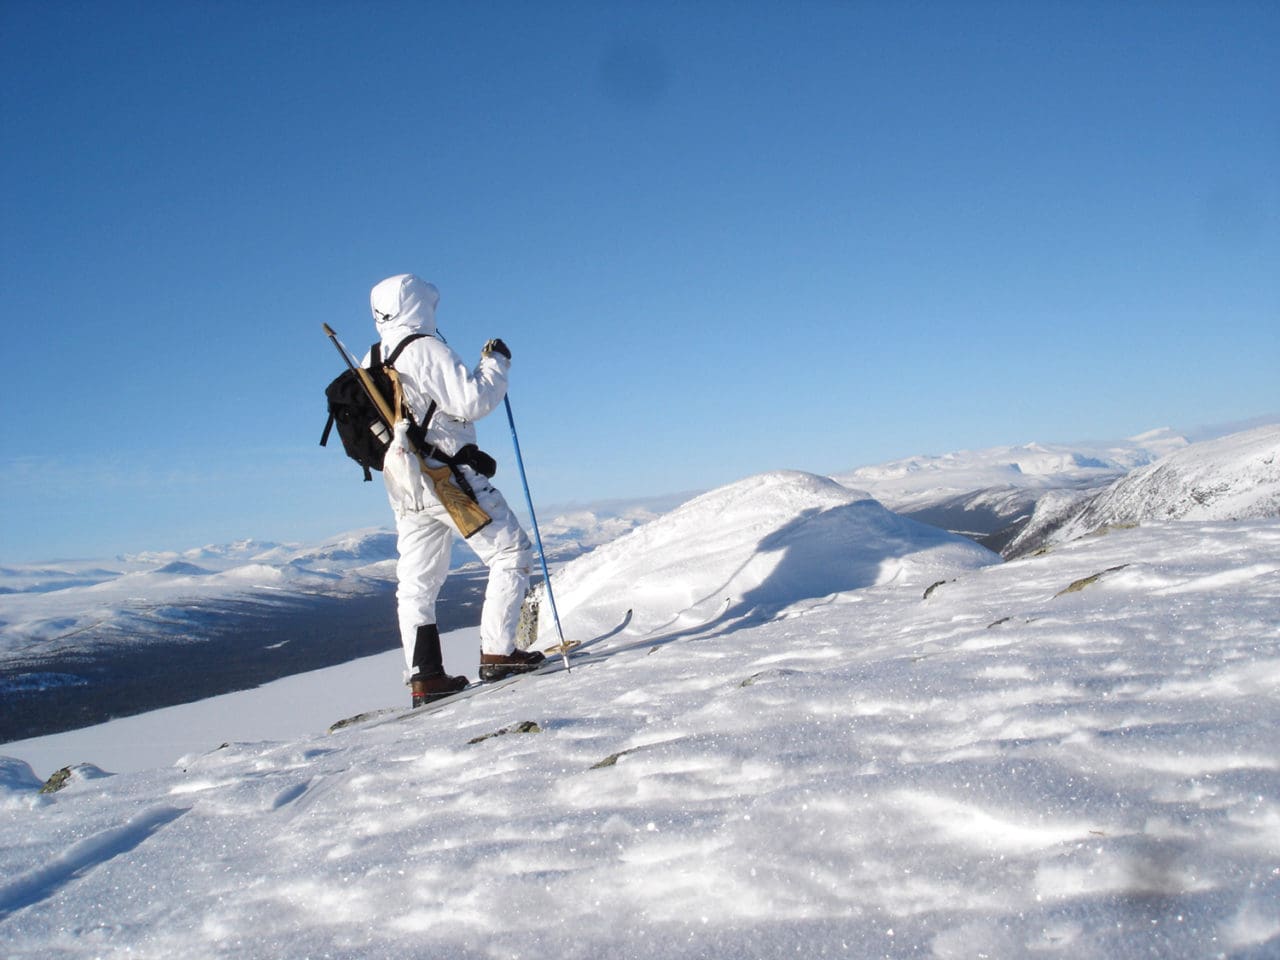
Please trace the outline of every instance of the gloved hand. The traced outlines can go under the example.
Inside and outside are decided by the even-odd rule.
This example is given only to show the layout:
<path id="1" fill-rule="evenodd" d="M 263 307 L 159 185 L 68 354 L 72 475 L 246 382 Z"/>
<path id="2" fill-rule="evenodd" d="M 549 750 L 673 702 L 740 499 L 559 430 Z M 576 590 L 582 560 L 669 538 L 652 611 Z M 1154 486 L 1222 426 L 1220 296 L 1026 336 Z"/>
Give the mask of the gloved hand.
<path id="1" fill-rule="evenodd" d="M 482 349 L 482 354 L 487 355 L 493 353 L 500 354 L 510 361 L 511 357 L 511 351 L 504 342 L 499 338 L 495 338 L 488 341 Z"/>

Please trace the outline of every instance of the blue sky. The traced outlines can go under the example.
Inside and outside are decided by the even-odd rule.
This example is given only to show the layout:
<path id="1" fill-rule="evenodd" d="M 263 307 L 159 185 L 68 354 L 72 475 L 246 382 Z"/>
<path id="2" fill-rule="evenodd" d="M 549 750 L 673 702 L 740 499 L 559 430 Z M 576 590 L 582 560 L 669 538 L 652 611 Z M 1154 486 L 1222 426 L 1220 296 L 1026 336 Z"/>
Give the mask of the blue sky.
<path id="1" fill-rule="evenodd" d="M 1184 429 L 1275 412 L 1280 310 L 1280 7 L 1274 3 L 50 3 L 9 0 L 0 6 L 0 220 L 0 298 L 8 372 L 0 439 L 1 561 L 188 547 L 246 537 L 305 540 L 390 520 L 384 497 L 336 448 L 319 449 L 324 386 L 341 368 L 319 325 L 328 321 L 354 349 L 372 342 L 367 290 L 384 275 L 413 270 L 441 287 L 440 326 L 464 357 L 499 335 L 514 349 L 512 398 L 534 494 L 540 505 L 708 488 L 768 468 L 834 471 L 907 455 L 1020 442 L 1119 438 L 1164 424 Z M 521 498 L 502 414 L 480 424 L 482 442 L 504 462 L 498 481 L 514 503 Z"/>

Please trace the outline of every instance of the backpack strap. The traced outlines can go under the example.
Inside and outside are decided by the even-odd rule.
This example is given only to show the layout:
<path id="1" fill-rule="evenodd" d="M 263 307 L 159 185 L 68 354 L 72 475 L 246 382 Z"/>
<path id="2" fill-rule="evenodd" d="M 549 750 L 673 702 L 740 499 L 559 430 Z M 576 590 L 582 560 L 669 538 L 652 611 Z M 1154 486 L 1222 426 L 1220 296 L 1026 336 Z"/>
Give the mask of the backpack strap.
<path id="1" fill-rule="evenodd" d="M 386 366 L 392 366 L 398 358 L 402 351 L 412 342 L 416 340 L 425 338 L 427 334 L 418 333 L 410 335 L 400 342 L 386 359 L 383 363 Z M 372 362 L 377 363 L 378 361 L 376 352 L 372 356 Z"/>

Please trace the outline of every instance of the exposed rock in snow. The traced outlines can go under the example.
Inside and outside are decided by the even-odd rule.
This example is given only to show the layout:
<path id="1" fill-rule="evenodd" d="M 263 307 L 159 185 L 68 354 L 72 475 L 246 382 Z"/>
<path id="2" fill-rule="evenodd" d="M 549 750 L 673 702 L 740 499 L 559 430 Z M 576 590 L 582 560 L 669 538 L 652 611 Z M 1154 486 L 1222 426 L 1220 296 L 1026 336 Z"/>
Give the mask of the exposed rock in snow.
<path id="1" fill-rule="evenodd" d="M 77 763 L 60 769 L 54 772 L 40 788 L 40 794 L 49 794 L 56 793 L 75 783 L 107 777 L 112 775 L 91 763 Z"/>

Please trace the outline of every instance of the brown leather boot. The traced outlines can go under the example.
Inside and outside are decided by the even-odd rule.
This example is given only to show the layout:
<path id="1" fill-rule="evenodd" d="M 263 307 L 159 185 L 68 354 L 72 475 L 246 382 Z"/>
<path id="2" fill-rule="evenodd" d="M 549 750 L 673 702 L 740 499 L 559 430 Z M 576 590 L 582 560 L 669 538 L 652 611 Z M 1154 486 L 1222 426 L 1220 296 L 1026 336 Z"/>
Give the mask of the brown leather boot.
<path id="1" fill-rule="evenodd" d="M 482 681 L 496 681 L 517 673 L 529 672 L 538 668 L 545 658 L 541 652 L 526 650 L 515 650 L 508 654 L 486 654 L 482 652 L 480 660 L 479 675 Z"/>
<path id="2" fill-rule="evenodd" d="M 443 672 L 429 676 L 416 676 L 410 679 L 412 706 L 416 708 L 448 696 L 467 687 L 470 681 L 464 676 L 449 676 Z"/>
<path id="3" fill-rule="evenodd" d="M 414 673 L 410 680 L 412 706 L 416 708 L 464 689 L 470 683 L 465 676 L 449 676 L 444 672 L 438 628 L 434 623 L 417 627 L 413 661 Z"/>

